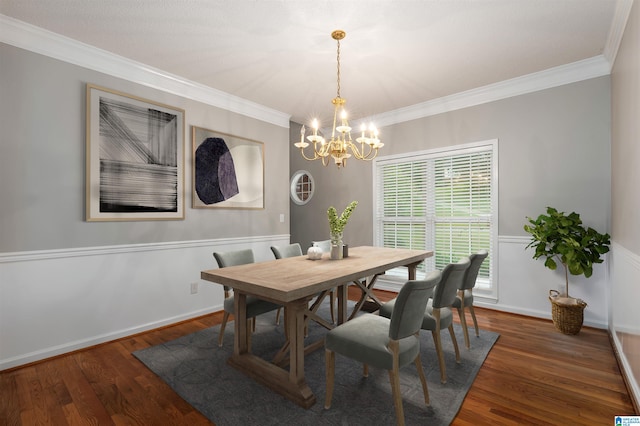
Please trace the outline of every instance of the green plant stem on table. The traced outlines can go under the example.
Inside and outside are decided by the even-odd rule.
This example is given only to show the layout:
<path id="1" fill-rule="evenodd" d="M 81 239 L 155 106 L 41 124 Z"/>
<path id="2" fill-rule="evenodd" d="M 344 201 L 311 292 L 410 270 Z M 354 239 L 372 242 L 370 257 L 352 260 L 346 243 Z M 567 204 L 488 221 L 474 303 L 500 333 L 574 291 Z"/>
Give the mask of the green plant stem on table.
<path id="1" fill-rule="evenodd" d="M 348 220 L 358 203 L 357 201 L 352 201 L 345 209 L 339 217 L 338 216 L 335 207 L 331 206 L 327 211 L 330 229 L 330 233 L 333 234 L 343 233 L 344 228 L 348 221 Z"/>

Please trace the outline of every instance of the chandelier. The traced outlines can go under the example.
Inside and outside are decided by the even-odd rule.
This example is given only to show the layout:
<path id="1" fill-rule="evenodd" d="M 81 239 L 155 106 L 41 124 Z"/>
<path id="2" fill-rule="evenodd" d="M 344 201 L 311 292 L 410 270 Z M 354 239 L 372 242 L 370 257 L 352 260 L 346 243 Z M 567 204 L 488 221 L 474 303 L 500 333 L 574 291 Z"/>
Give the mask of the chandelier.
<path id="1" fill-rule="evenodd" d="M 300 151 L 303 158 L 310 161 L 321 159 L 323 165 L 327 167 L 332 157 L 337 167 L 346 166 L 346 160 L 352 156 L 359 160 L 369 161 L 374 159 L 383 145 L 378 138 L 378 131 L 371 123 L 368 128 L 364 123 L 361 127 L 361 136 L 356 139 L 356 143 L 352 142 L 351 129 L 348 123 L 346 111 L 344 107 L 346 100 L 340 97 L 340 40 L 345 38 L 346 32 L 339 30 L 334 30 L 331 35 L 333 39 L 337 41 L 337 96 L 331 101 L 334 106 L 333 123 L 331 138 L 328 142 L 318 132 L 319 124 L 317 119 L 313 120 L 312 125 L 313 133 L 306 138 L 313 146 L 313 153 L 310 157 L 306 155 L 305 150 L 310 144 L 304 141 L 306 130 L 303 124 L 300 133 L 300 141 L 294 144 Z M 359 147 L 355 144 L 359 142 Z"/>

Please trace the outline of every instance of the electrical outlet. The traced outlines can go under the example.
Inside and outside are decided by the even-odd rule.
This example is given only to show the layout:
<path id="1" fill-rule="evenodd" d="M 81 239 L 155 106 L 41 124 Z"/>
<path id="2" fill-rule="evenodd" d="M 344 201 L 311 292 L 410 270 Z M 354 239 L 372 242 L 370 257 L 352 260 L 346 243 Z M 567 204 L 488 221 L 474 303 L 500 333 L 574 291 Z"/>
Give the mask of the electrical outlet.
<path id="1" fill-rule="evenodd" d="M 190 290 L 191 294 L 197 294 L 198 292 L 198 283 L 196 282 L 192 283 L 191 284 Z"/>

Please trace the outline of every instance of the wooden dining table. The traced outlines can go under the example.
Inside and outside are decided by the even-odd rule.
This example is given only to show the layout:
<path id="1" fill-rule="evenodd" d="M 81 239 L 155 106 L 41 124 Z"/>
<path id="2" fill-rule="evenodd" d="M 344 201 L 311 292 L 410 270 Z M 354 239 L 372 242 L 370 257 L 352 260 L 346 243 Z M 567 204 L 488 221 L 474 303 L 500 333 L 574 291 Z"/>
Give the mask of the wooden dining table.
<path id="1" fill-rule="evenodd" d="M 234 351 L 227 363 L 267 387 L 305 408 L 310 408 L 317 400 L 305 380 L 304 365 L 305 352 L 321 347 L 323 340 L 305 347 L 305 326 L 309 318 L 317 317 L 310 307 L 309 302 L 318 295 L 333 288 L 337 289 L 338 314 L 337 319 L 338 325 L 347 320 L 347 285 L 377 276 L 391 269 L 402 266 L 408 267 L 408 279 L 416 279 L 416 267 L 427 258 L 433 255 L 432 251 L 362 246 L 349 249 L 349 256 L 339 260 L 331 260 L 327 252 L 320 261 L 301 256 L 202 271 L 201 279 L 234 288 L 235 305 L 234 328 Z M 284 306 L 285 311 L 288 359 L 285 364 L 266 360 L 251 353 L 250 329 L 246 314 L 246 295 L 255 296 Z"/>

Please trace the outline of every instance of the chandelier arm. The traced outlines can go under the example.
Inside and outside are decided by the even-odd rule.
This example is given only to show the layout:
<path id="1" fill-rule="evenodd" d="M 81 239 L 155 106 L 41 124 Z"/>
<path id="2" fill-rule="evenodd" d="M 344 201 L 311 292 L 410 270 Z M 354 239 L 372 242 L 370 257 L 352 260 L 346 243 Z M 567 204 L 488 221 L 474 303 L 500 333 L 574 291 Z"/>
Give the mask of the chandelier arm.
<path id="1" fill-rule="evenodd" d="M 365 150 L 364 145 L 363 143 L 362 151 L 362 155 L 363 159 L 368 159 L 371 155 L 371 154 L 375 152 L 373 147 L 371 146 L 373 145 L 367 145 L 368 147 L 368 151 L 366 155 L 365 154 Z M 372 158 L 371 156 L 371 159 L 375 157 L 376 154 L 374 154 Z"/>
<path id="2" fill-rule="evenodd" d="M 372 160 L 377 157 L 378 152 L 378 148 L 374 148 L 373 146 L 369 145 L 368 151 L 365 151 L 364 143 L 361 143 L 361 148 L 359 149 L 354 143 L 349 143 L 349 146 L 353 153 L 355 158 L 362 160 L 368 161 Z"/>
<path id="3" fill-rule="evenodd" d="M 360 150 L 356 145 L 351 142 L 350 141 L 349 146 L 350 148 L 354 154 L 354 156 L 358 159 L 364 159 L 366 158 L 364 146 L 361 146 Z"/>
<path id="4" fill-rule="evenodd" d="M 308 157 L 305 155 L 304 148 L 301 148 L 300 151 L 303 158 L 308 161 L 313 161 L 319 159 L 317 158 L 321 158 L 316 154 L 318 153 L 314 153 L 314 157 Z"/>

